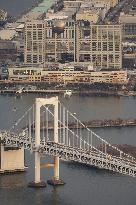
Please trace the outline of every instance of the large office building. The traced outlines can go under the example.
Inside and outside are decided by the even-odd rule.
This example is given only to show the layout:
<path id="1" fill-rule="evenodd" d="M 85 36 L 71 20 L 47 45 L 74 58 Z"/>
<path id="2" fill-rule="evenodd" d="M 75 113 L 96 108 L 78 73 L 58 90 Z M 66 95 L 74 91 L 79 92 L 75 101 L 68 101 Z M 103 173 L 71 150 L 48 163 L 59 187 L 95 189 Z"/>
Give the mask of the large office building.
<path id="1" fill-rule="evenodd" d="M 48 19 L 26 22 L 25 27 L 25 64 L 43 64 L 46 62 L 73 62 L 90 62 L 93 66 L 98 68 L 113 69 L 113 68 L 120 69 L 122 66 L 122 55 L 121 42 L 122 44 L 121 25 L 102 25 L 92 24 L 87 21 L 76 21 L 68 19 L 64 19 L 63 15 L 63 19 L 57 20 Z"/>
<path id="2" fill-rule="evenodd" d="M 120 14 L 119 21 L 122 25 L 122 34 L 123 40 L 136 40 L 136 14 L 135 10 L 133 11 L 132 11 L 127 14 L 123 13 L 123 12 Z"/>

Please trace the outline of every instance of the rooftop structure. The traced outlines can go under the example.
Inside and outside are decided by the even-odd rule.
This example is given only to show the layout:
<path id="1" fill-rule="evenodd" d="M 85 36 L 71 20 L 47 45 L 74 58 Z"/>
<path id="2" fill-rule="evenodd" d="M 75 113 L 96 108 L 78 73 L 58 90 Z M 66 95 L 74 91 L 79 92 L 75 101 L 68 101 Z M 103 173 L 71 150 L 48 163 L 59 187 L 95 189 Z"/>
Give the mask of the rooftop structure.
<path id="1" fill-rule="evenodd" d="M 3 29 L 1 30 L 0 31 L 0 39 L 3 40 L 12 40 L 16 34 L 16 31 L 15 30 L 7 29 Z"/>
<path id="2" fill-rule="evenodd" d="M 76 20 L 83 20 L 88 21 L 93 23 L 97 23 L 98 19 L 99 19 L 100 13 L 98 10 L 94 9 L 90 10 L 91 9 L 85 9 L 87 10 L 80 9 L 78 13 L 77 11 L 76 18 Z"/>
<path id="3" fill-rule="evenodd" d="M 119 19 L 120 23 L 128 24 L 131 23 L 136 23 L 136 13 L 134 12 L 128 13 L 130 14 L 124 14 L 126 13 L 122 12 L 121 11 Z"/>

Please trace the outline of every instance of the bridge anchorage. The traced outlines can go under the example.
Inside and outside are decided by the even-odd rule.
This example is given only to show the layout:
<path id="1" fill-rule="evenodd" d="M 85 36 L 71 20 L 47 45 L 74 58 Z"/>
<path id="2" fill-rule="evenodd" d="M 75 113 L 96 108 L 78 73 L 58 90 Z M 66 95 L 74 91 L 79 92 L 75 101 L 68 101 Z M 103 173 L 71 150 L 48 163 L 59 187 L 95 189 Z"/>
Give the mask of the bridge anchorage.
<path id="1" fill-rule="evenodd" d="M 36 98 L 35 104 L 30 107 L 16 123 L 12 126 L 10 130 L 6 131 L 0 131 L 0 172 L 24 170 L 24 149 L 28 150 L 34 154 L 35 158 L 35 174 L 34 181 L 28 184 L 29 187 L 45 187 L 46 183 L 41 180 L 40 169 L 46 167 L 53 167 L 54 171 L 53 178 L 47 181 L 47 183 L 54 186 L 66 184 L 60 179 L 59 172 L 59 164 L 60 160 L 70 161 L 82 163 L 89 165 L 94 166 L 101 169 L 105 169 L 134 177 L 136 176 L 136 159 L 130 155 L 124 152 L 115 146 L 112 145 L 108 142 L 95 133 L 83 124 L 76 116 L 76 115 L 67 110 L 60 102 L 57 97 L 52 97 L 50 98 Z M 54 163 L 50 164 L 41 164 L 40 159 L 46 155 L 48 155 L 54 158 Z M 76 126 L 72 129 L 68 128 L 71 123 L 74 123 Z"/>

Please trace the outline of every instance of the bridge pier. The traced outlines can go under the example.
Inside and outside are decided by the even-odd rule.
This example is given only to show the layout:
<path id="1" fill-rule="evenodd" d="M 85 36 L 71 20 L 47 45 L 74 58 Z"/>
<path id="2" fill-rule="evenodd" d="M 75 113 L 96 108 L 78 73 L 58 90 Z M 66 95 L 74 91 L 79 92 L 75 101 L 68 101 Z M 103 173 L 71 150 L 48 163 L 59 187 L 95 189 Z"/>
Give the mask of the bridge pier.
<path id="1" fill-rule="evenodd" d="M 40 152 L 39 154 L 38 149 L 40 145 L 40 111 L 41 105 L 40 98 L 36 98 L 35 107 L 35 148 L 36 146 L 35 155 L 35 178 L 34 182 L 30 182 L 28 185 L 28 187 L 40 188 L 45 187 L 46 187 L 46 183 L 42 181 L 41 182 L 40 175 Z"/>
<path id="2" fill-rule="evenodd" d="M 52 179 L 48 180 L 47 179 L 47 183 L 54 186 L 63 185 L 66 183 L 62 181 L 59 177 L 59 157 L 54 157 L 54 175 Z"/>
<path id="3" fill-rule="evenodd" d="M 64 185 L 65 183 L 60 179 L 59 174 L 59 158 L 60 157 L 56 156 L 54 158 L 54 175 L 52 179 L 48 180 L 47 181 L 48 184 L 55 186 L 60 185 Z M 59 142 L 58 137 L 58 119 L 59 121 L 58 116 L 58 99 L 57 97 L 54 103 L 54 142 L 57 143 Z"/>
<path id="4" fill-rule="evenodd" d="M 40 157 L 39 150 L 38 150 L 40 146 L 40 110 L 42 106 L 49 105 L 53 105 L 54 107 L 54 142 L 57 143 L 58 143 L 58 97 L 53 97 L 51 98 L 36 98 L 35 109 L 35 146 L 36 150 L 35 151 L 35 178 L 34 182 L 31 182 L 27 185 L 30 187 L 44 187 L 46 186 L 45 182 L 41 181 L 40 176 Z M 52 179 L 47 181 L 48 184 L 56 186 L 57 185 L 61 185 L 65 183 L 59 178 L 59 158 L 60 157 L 56 156 L 54 158 L 54 175 Z"/>

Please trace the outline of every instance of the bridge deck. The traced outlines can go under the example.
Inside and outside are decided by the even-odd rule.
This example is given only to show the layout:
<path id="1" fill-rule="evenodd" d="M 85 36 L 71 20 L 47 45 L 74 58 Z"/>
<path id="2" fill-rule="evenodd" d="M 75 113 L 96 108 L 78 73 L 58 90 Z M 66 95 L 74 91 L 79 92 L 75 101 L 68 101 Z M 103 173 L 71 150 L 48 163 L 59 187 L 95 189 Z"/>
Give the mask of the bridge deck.
<path id="1" fill-rule="evenodd" d="M 46 154 L 52 156 L 59 156 L 60 159 L 68 161 L 72 161 L 86 164 L 97 167 L 103 169 L 111 170 L 112 171 L 127 175 L 134 177 L 136 176 L 136 161 L 130 160 L 129 158 L 123 157 L 119 157 L 111 155 L 109 155 L 93 149 L 88 150 L 84 150 L 80 148 L 68 146 L 64 145 L 66 144 L 62 144 L 51 142 L 42 142 L 41 140 L 41 144 L 39 148 L 35 148 L 35 142 L 34 142 L 21 138 L 17 135 L 10 135 L 4 132 L 0 134 L 1 142 L 4 146 L 8 146 L 23 147 L 28 150 L 32 150 L 33 152 L 38 151 L 41 155 L 45 155 Z"/>

